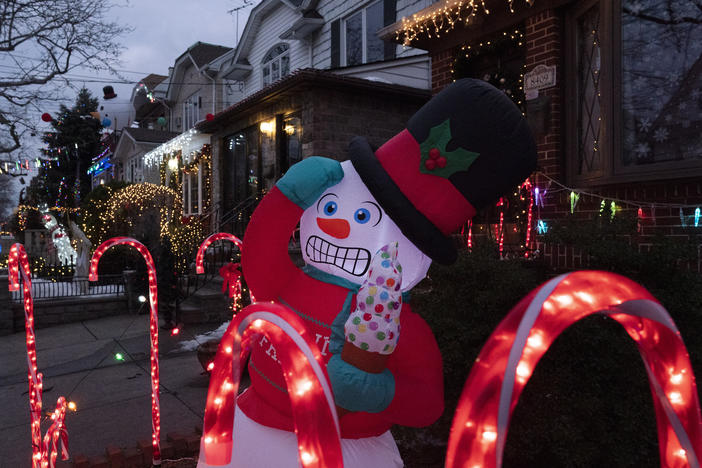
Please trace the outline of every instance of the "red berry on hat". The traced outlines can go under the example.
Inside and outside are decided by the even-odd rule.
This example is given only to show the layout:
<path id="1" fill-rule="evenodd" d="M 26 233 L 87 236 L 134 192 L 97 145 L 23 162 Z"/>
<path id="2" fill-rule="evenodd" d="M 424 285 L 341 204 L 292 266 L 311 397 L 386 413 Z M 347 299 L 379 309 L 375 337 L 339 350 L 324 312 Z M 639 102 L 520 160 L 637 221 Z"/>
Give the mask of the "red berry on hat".
<path id="1" fill-rule="evenodd" d="M 441 156 L 441 155 L 440 151 L 436 148 L 431 148 L 429 152 L 429 157 L 433 160 L 435 160 Z"/>
<path id="2" fill-rule="evenodd" d="M 382 313 L 384 309 L 383 305 L 381 304 L 377 304 L 375 307 L 376 314 L 377 313 Z"/>
<path id="3" fill-rule="evenodd" d="M 436 160 L 436 163 L 440 169 L 445 167 L 447 163 L 447 160 L 444 156 L 440 157 Z"/>
<path id="4" fill-rule="evenodd" d="M 430 170 L 430 171 L 435 169 L 436 165 L 436 164 L 435 160 L 431 159 L 427 159 L 425 162 L 425 165 L 426 169 Z"/>
<path id="5" fill-rule="evenodd" d="M 372 317 L 373 316 L 369 313 L 365 313 L 364 315 L 363 313 L 363 319 L 366 321 L 370 321 Z"/>

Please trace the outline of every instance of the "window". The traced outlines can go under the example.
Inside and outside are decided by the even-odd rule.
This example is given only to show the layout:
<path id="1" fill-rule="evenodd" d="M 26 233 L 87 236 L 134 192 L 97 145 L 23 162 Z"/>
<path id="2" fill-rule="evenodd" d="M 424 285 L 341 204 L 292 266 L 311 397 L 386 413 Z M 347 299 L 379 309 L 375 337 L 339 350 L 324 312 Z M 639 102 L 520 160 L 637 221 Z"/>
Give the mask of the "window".
<path id="1" fill-rule="evenodd" d="M 569 101 L 574 105 L 568 106 L 568 160 L 570 177 L 576 182 L 608 183 L 617 181 L 701 175 L 702 171 L 702 11 L 694 0 L 663 2 L 656 0 L 591 0 L 578 2 L 568 15 L 566 27 L 571 58 L 566 71 Z"/>
<path id="2" fill-rule="evenodd" d="M 290 68 L 289 48 L 288 44 L 282 43 L 271 48 L 262 60 L 262 66 L 263 86 L 266 86 L 289 74 Z"/>
<path id="3" fill-rule="evenodd" d="M 183 172 L 183 181 L 182 185 L 183 195 L 183 202 L 184 214 L 189 216 L 201 214 L 202 199 L 201 180 L 202 178 L 200 165 L 198 165 L 195 171 Z"/>
<path id="4" fill-rule="evenodd" d="M 383 1 L 378 1 L 344 19 L 341 30 L 342 42 L 342 66 L 350 66 L 384 60 L 385 43 L 376 35 L 377 31 L 383 27 L 384 19 L 384 12 Z"/>
<path id="5" fill-rule="evenodd" d="M 125 181 L 132 183 L 136 183 L 143 182 L 143 173 L 142 166 L 141 157 L 134 157 L 128 160 L 126 170 L 125 177 Z"/>
<path id="6" fill-rule="evenodd" d="M 201 99 L 199 94 L 193 94 L 184 101 L 183 106 L 183 122 L 184 126 L 183 129 L 186 130 L 193 127 L 200 119 L 200 115 Z"/>

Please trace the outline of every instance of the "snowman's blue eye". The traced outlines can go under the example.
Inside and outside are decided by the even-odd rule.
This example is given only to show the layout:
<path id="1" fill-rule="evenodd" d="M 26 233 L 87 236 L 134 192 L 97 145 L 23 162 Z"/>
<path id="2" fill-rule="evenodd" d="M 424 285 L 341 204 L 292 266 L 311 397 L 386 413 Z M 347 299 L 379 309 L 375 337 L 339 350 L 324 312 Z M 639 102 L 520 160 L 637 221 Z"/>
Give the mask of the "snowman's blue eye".
<path id="1" fill-rule="evenodd" d="M 336 212 L 338 207 L 336 202 L 332 201 L 328 201 L 324 206 L 323 210 L 326 215 L 332 215 Z"/>
<path id="2" fill-rule="evenodd" d="M 363 224 L 367 223 L 370 219 L 370 211 L 364 208 L 358 208 L 354 214 L 354 219 L 357 223 L 362 224 Z"/>

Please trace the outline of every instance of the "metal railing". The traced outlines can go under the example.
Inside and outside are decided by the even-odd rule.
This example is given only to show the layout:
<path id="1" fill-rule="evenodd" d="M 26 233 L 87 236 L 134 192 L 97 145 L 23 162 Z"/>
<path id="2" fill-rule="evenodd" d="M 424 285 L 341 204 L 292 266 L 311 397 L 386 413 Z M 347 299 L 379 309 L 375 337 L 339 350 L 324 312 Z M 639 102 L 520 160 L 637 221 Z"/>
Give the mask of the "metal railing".
<path id="1" fill-rule="evenodd" d="M 222 215 L 219 222 L 219 231 L 231 233 L 243 240 L 244 233 L 253 212 L 261 199 L 261 195 L 253 195 L 242 201 L 230 210 Z"/>
<path id="2" fill-rule="evenodd" d="M 217 241 L 210 245 L 205 253 L 203 265 L 205 270 L 203 274 L 186 274 L 178 276 L 177 289 L 177 301 L 181 302 L 209 283 L 212 279 L 219 275 L 219 269 L 227 263 L 240 261 L 240 253 L 238 248 L 232 243 L 228 241 Z"/>
<path id="3" fill-rule="evenodd" d="M 89 281 L 87 277 L 83 278 L 78 278 L 62 281 L 49 278 L 40 278 L 32 279 L 32 296 L 34 301 L 49 300 L 73 297 L 102 296 L 113 296 L 125 294 L 124 275 L 100 275 L 99 280 L 94 282 Z M 23 300 L 23 285 L 21 284 L 19 290 L 10 292 L 11 301 L 20 302 Z"/>

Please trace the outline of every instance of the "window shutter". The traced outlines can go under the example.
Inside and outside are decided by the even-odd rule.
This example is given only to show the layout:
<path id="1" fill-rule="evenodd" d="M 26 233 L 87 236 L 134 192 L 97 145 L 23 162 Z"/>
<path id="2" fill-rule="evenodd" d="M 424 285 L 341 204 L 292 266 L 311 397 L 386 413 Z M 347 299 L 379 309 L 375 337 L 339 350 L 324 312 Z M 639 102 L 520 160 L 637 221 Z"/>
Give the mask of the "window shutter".
<path id="1" fill-rule="evenodd" d="M 396 8 L 397 0 L 384 0 L 384 18 L 383 25 L 387 26 L 394 23 L 396 20 L 397 13 Z M 396 54 L 397 44 L 386 40 L 384 43 L 384 59 L 389 60 L 394 59 Z"/>
<path id="2" fill-rule="evenodd" d="M 331 68 L 336 68 L 340 66 L 341 62 L 340 38 L 341 32 L 341 21 L 338 19 L 331 23 Z"/>

